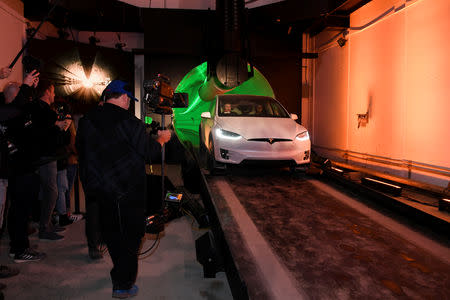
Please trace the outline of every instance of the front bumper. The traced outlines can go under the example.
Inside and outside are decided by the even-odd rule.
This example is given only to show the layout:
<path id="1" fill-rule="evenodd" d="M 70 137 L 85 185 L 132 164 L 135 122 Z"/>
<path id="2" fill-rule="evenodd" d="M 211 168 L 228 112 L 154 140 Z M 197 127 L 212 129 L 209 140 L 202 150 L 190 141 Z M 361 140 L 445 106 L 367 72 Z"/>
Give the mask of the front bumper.
<path id="1" fill-rule="evenodd" d="M 291 141 L 283 141 L 271 143 L 264 141 L 249 141 L 243 138 L 236 140 L 221 139 L 215 136 L 214 141 L 214 156 L 216 161 L 224 163 L 235 164 L 239 164 L 245 160 L 265 160 L 284 161 L 293 160 L 297 165 L 310 163 L 310 149 L 311 147 L 310 140 L 300 141 L 295 139 Z"/>

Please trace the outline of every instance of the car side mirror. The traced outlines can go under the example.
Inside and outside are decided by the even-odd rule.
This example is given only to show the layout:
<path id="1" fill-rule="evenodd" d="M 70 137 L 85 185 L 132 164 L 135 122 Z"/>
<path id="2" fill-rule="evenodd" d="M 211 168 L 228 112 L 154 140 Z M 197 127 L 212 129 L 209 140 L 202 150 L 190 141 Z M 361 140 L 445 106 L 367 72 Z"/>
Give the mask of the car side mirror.
<path id="1" fill-rule="evenodd" d="M 295 120 L 299 119 L 298 118 L 297 114 L 292 114 L 294 113 L 290 114 L 291 119 Z"/>
<path id="2" fill-rule="evenodd" d="M 211 117 L 211 113 L 209 112 L 205 112 L 201 113 L 201 118 L 206 118 L 210 119 Z"/>

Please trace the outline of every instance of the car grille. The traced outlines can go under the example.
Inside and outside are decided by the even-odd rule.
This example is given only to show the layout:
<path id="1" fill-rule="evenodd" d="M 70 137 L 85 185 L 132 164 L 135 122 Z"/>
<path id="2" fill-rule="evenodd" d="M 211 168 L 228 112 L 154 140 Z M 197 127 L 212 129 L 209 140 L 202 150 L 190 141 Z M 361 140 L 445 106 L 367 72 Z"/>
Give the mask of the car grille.
<path id="1" fill-rule="evenodd" d="M 273 138 L 255 138 L 251 139 L 248 139 L 248 141 L 263 142 L 267 142 L 271 144 L 275 143 L 276 142 L 289 142 L 293 141 L 291 139 Z"/>

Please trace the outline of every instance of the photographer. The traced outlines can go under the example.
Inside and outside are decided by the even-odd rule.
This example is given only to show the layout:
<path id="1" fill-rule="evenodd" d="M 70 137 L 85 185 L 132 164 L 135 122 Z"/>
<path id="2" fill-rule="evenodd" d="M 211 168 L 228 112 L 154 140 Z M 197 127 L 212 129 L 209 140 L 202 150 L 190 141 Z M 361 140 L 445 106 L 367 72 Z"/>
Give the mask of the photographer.
<path id="1" fill-rule="evenodd" d="M 2 110 L 0 122 L 1 123 L 0 142 L 0 228 L 3 234 L 3 227 L 4 221 L 3 219 L 5 212 L 8 182 L 8 142 L 6 134 L 6 127 L 4 127 L 5 122 L 17 116 L 19 112 L 19 110 L 12 108 L 10 104 L 16 97 L 19 91 L 20 84 L 15 82 L 9 82 L 5 87 L 2 94 L 4 97 L 4 104 L 1 103 L 0 110 Z M 15 268 L 9 267 L 4 265 L 0 265 L 0 278 L 7 278 L 19 274 L 19 270 Z M 4 288 L 4 284 L 0 283 L 0 290 Z"/>
<path id="2" fill-rule="evenodd" d="M 41 80 L 37 89 L 38 98 L 33 100 L 29 109 L 33 122 L 33 134 L 31 138 L 30 146 L 32 150 L 32 154 L 36 159 L 33 164 L 38 165 L 42 196 L 39 233 L 39 238 L 53 241 L 62 240 L 63 236 L 57 233 L 64 231 L 65 228 L 53 225 L 51 217 L 58 197 L 57 180 L 57 160 L 65 155 L 64 148 L 70 141 L 70 134 L 67 130 L 71 124 L 72 120 L 68 118 L 59 121 L 57 113 L 51 107 L 55 97 L 55 86 L 50 82 Z"/>
<path id="3" fill-rule="evenodd" d="M 58 215 L 58 225 L 62 227 L 73 223 L 68 217 L 68 210 L 70 203 L 70 194 L 68 194 L 69 188 L 68 176 L 69 156 L 74 151 L 75 133 L 75 128 L 73 122 L 70 125 L 71 130 L 67 130 L 68 135 L 67 137 L 70 142 L 67 146 L 63 147 L 61 151 L 61 155 L 57 161 L 57 178 L 58 196 L 55 208 Z M 69 106 L 63 98 L 60 98 L 53 103 L 52 108 L 57 114 L 58 120 L 63 121 L 71 118 Z"/>
<path id="4" fill-rule="evenodd" d="M 8 215 L 8 230 L 10 238 L 10 253 L 14 258 L 15 262 L 37 261 L 45 257 L 45 254 L 34 251 L 30 246 L 28 235 L 28 219 L 30 214 L 33 201 L 37 201 L 37 197 L 39 190 L 39 180 L 34 172 L 36 169 L 32 164 L 31 156 L 27 146 L 31 121 L 26 108 L 30 105 L 34 90 L 39 80 L 39 73 L 34 69 L 25 76 L 23 84 L 19 87 L 19 83 L 8 83 L 5 89 L 5 105 L 1 108 L 15 111 L 14 116 L 6 118 L 2 118 L 2 123 L 7 129 L 4 137 L 18 147 L 14 149 L 5 149 L 6 156 L 3 162 L 8 164 L 3 165 L 5 174 L 8 174 L 8 190 L 10 195 L 11 203 Z"/>
<path id="5" fill-rule="evenodd" d="M 137 295 L 138 289 L 135 283 L 138 265 L 138 250 L 144 233 L 146 185 L 145 163 L 157 159 L 161 153 L 161 146 L 170 140 L 170 130 L 159 131 L 156 141 L 152 139 L 146 134 L 144 124 L 129 112 L 130 99 L 137 101 L 127 89 L 125 81 L 113 80 L 103 92 L 105 104 L 95 108 L 80 119 L 77 133 L 76 144 L 79 156 L 80 176 L 86 196 L 91 201 L 98 201 L 101 213 L 99 214 L 102 237 L 106 244 L 113 263 L 113 268 L 110 273 L 113 285 L 112 296 L 116 298 L 126 298 Z"/>

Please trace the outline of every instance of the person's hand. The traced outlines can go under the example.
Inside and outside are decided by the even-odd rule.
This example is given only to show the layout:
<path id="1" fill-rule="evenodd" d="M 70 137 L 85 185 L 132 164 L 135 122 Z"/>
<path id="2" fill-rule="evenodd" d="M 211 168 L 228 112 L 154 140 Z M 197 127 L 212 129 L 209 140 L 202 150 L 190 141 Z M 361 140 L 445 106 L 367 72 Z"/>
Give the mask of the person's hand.
<path id="1" fill-rule="evenodd" d="M 67 114 L 65 117 L 65 121 L 64 119 L 65 124 L 64 131 L 67 131 L 69 128 L 72 122 L 72 118 L 70 114 Z"/>
<path id="2" fill-rule="evenodd" d="M 39 77 L 40 73 L 35 70 L 34 70 L 29 73 L 28 73 L 24 79 L 23 83 L 31 87 L 36 87 L 39 81 Z"/>
<path id="3" fill-rule="evenodd" d="M 57 121 L 56 120 L 55 125 L 59 127 L 61 129 L 59 130 L 65 131 L 69 128 L 72 122 L 72 120 L 68 118 L 64 119 L 66 120 Z M 69 114 L 68 116 L 70 116 Z"/>
<path id="4" fill-rule="evenodd" d="M 0 68 L 0 79 L 4 79 L 8 77 L 9 77 L 10 74 L 12 70 L 11 69 L 7 67 L 2 67 L 4 68 Z"/>
<path id="5" fill-rule="evenodd" d="M 156 141 L 157 141 L 162 145 L 170 140 L 171 136 L 171 134 L 170 130 L 158 130 L 157 132 L 157 136 Z"/>
<path id="6" fill-rule="evenodd" d="M 37 88 L 39 81 L 39 77 L 37 77 L 34 81 L 33 87 L 36 88 Z"/>

